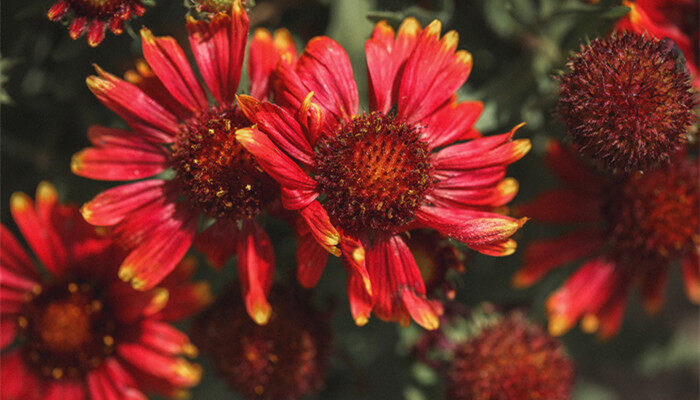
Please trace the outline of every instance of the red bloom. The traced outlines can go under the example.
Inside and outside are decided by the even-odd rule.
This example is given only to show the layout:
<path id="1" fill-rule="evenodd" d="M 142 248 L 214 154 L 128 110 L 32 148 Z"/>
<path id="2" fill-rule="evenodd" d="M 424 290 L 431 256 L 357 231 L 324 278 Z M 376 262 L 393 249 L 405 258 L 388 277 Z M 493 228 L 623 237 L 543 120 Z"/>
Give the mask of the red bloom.
<path id="1" fill-rule="evenodd" d="M 569 64 L 570 70 L 560 78 L 561 91 L 558 103 L 558 112 L 566 127 L 567 134 L 579 151 L 597 161 L 600 167 L 612 172 L 648 171 L 668 162 L 670 155 L 679 151 L 687 141 L 688 132 L 696 119 L 695 113 L 696 97 L 692 94 L 688 73 L 677 67 L 677 55 L 663 42 L 645 35 L 631 34 L 614 35 L 597 39 L 586 46 L 581 45 L 581 51 L 573 56 Z"/>
<path id="2" fill-rule="evenodd" d="M 698 4 L 696 0 L 623 0 L 623 4 L 632 10 L 617 22 L 616 27 L 617 31 L 627 31 L 641 34 L 646 33 L 659 39 L 669 38 L 674 41 L 680 50 L 684 53 L 687 67 L 693 79 L 693 85 L 696 89 L 700 89 L 700 77 L 698 67 L 699 61 L 698 56 Z"/>
<path id="3" fill-rule="evenodd" d="M 3 247 L 0 257 L 0 296 L 3 300 L 0 315 L 1 348 L 7 348 L 18 336 L 21 340 L 9 351 L 3 354 L 0 361 L 0 383 L 4 399 L 54 399 L 59 398 L 82 399 L 146 399 L 142 392 L 154 391 L 170 397 L 180 394 L 199 382 L 200 368 L 181 356 L 193 357 L 197 352 L 187 336 L 167 323 L 189 316 L 208 303 L 210 297 L 206 283 L 192 284 L 188 282 L 194 265 L 190 262 L 185 263 L 158 288 L 138 292 L 116 278 L 116 270 L 125 253 L 112 240 L 100 234 L 83 220 L 76 207 L 59 205 L 56 190 L 49 183 L 41 183 L 37 189 L 36 202 L 23 193 L 13 193 L 10 204 L 12 214 L 27 243 L 51 276 L 43 276 L 35 266 L 30 257 L 6 227 L 0 225 Z"/>
<path id="4" fill-rule="evenodd" d="M 322 388 L 330 355 L 331 333 L 327 315 L 317 310 L 304 294 L 293 290 L 275 288 L 271 294 L 271 301 L 275 308 L 268 324 L 262 328 L 245 317 L 245 311 L 240 302 L 240 292 L 234 288 L 227 291 L 207 310 L 194 321 L 192 327 L 192 339 L 211 360 L 221 378 L 235 390 L 252 399 L 294 400 L 313 393 Z"/>
<path id="5" fill-rule="evenodd" d="M 75 40 L 87 32 L 88 44 L 93 47 L 98 46 L 104 38 L 107 27 L 116 35 L 120 35 L 124 30 L 124 23 L 132 18 L 142 16 L 146 10 L 144 4 L 148 1 L 136 0 L 60 0 L 51 7 L 47 13 L 47 17 L 52 21 L 58 21 L 67 16 L 71 21 L 69 31 L 71 38 Z"/>
<path id="6" fill-rule="evenodd" d="M 515 312 L 504 317 L 496 318 L 471 338 L 456 347 L 453 359 L 447 373 L 447 398 L 451 400 L 496 400 L 533 399 L 564 400 L 569 399 L 574 380 L 574 367 L 559 341 L 550 336 L 539 327 L 528 322 L 523 314 Z"/>
<path id="7" fill-rule="evenodd" d="M 548 299 L 547 308 L 550 320 L 550 331 L 557 335 L 563 334 L 582 318 L 582 329 L 592 332 L 597 331 L 603 339 L 614 335 L 620 328 L 628 291 L 633 284 L 638 283 L 647 309 L 652 313 L 661 307 L 669 268 L 675 260 L 680 259 L 688 297 L 695 303 L 700 302 L 700 270 L 698 251 L 700 240 L 698 236 L 698 166 L 696 161 L 689 161 L 678 155 L 668 167 L 649 173 L 633 175 L 622 180 L 613 180 L 596 175 L 559 144 L 553 142 L 549 149 L 548 160 L 552 169 L 566 183 L 564 188 L 546 192 L 522 209 L 524 213 L 544 222 L 576 225 L 575 231 L 553 239 L 543 240 L 532 245 L 525 252 L 525 264 L 513 279 L 516 286 L 529 286 L 551 270 L 578 259 L 587 258 L 583 265 Z"/>
<path id="8" fill-rule="evenodd" d="M 236 131 L 237 140 L 255 156 L 261 167 L 280 183 L 284 208 L 298 211 L 307 224 L 308 232 L 301 241 L 313 238 L 331 253 L 342 256 L 350 267 L 348 288 L 353 316 L 358 324 L 364 324 L 373 309 L 380 318 L 407 324 L 411 318 L 428 329 L 437 328 L 441 305 L 426 298 L 425 286 L 414 258 L 401 234 L 416 227 L 431 228 L 462 241 L 474 249 L 490 255 L 511 254 L 516 244 L 509 237 L 525 222 L 490 212 L 513 199 L 518 185 L 513 179 L 504 179 L 506 167 L 523 156 L 531 148 L 528 140 L 511 140 L 514 132 L 483 138 L 472 127 L 483 106 L 477 102 L 456 102 L 455 92 L 466 80 L 472 65 L 471 55 L 463 50 L 456 51 L 458 36 L 453 30 L 440 39 L 441 24 L 436 20 L 423 30 L 415 19 L 408 18 L 397 33 L 383 21 L 378 24 L 366 45 L 370 85 L 370 108 L 367 113 L 359 113 L 357 89 L 348 56 L 337 43 L 326 37 L 313 38 L 297 61 L 284 57 L 278 65 L 273 82 L 276 100 L 282 107 L 239 95 L 239 106 L 256 127 Z M 304 263 L 298 277 L 304 286 L 313 286 L 319 278 L 327 258 L 316 244 L 301 243 L 300 249 L 316 256 Z"/>
<path id="9" fill-rule="evenodd" d="M 119 276 L 138 289 L 149 289 L 159 283 L 178 263 L 194 241 L 200 216 L 217 219 L 215 223 L 197 235 L 196 246 L 208 256 L 212 264 L 221 267 L 234 253 L 238 254 L 238 269 L 246 305 L 251 316 L 263 325 L 271 313 L 266 297 L 273 281 L 274 259 L 272 246 L 267 235 L 254 218 L 278 198 L 278 185 L 261 171 L 248 152 L 237 143 L 233 133 L 237 127 L 248 126 L 249 122 L 236 106 L 234 99 L 240 76 L 248 32 L 248 18 L 239 1 L 235 1 L 230 13 L 215 13 L 208 22 L 188 17 L 187 24 L 191 48 L 203 79 L 217 104 L 211 105 L 179 45 L 170 37 L 154 37 L 148 29 L 141 30 L 145 62 L 138 63 L 137 70 L 126 73 L 127 82 L 97 68 L 98 75 L 87 78 L 88 86 L 101 102 L 121 116 L 130 127 L 130 131 L 96 126 L 90 129 L 88 136 L 94 147 L 84 149 L 72 158 L 72 171 L 80 176 L 109 181 L 131 180 L 152 177 L 168 169 L 175 170 L 174 178 L 169 180 L 161 177 L 144 180 L 107 190 L 83 206 L 82 214 L 89 223 L 100 226 L 112 226 L 119 237 L 134 247 L 119 269 Z M 274 37 L 266 30 L 258 29 L 250 43 L 249 58 L 250 93 L 256 98 L 267 99 L 269 75 L 282 52 L 293 59 L 296 54 L 291 37 L 287 31 L 278 31 Z"/>

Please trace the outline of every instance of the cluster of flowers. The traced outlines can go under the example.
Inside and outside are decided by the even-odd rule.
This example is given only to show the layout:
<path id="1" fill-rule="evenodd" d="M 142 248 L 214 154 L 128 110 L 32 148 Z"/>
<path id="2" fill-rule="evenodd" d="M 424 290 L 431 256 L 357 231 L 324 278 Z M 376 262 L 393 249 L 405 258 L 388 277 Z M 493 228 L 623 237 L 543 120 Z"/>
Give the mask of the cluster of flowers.
<path id="1" fill-rule="evenodd" d="M 191 283 L 194 262 L 184 256 L 193 246 L 219 269 L 235 255 L 240 288 L 232 286 L 195 320 L 192 337 L 231 385 L 249 398 L 296 398 L 320 388 L 330 351 L 328 321 L 296 287 L 273 287 L 274 245 L 260 223 L 269 216 L 287 221 L 297 236 L 297 280 L 304 289 L 317 285 L 330 254 L 341 258 L 346 269 L 350 312 L 357 325 L 365 325 L 373 312 L 379 319 L 436 330 L 445 311 L 443 300 L 455 297 L 444 277 L 447 270 L 462 270 L 459 256 L 447 237 L 489 256 L 508 256 L 516 250 L 513 236 L 529 217 L 546 222 L 583 224 L 577 232 L 530 246 L 514 284 L 528 286 L 555 267 L 585 256 L 592 257 L 548 301 L 551 334 L 561 334 L 582 318 L 584 329 L 608 336 L 618 331 L 629 286 L 639 282 L 648 308 L 658 310 L 670 263 L 681 257 L 689 298 L 700 301 L 697 166 L 684 149 L 696 102 L 688 76 L 698 70 L 690 45 L 669 33 L 671 21 L 662 11 L 637 2 L 619 27 L 644 34 L 612 35 L 583 47 L 561 79 L 560 111 L 580 160 L 564 145 L 552 143 L 548 161 L 568 185 L 516 210 L 523 218 L 506 215 L 505 206 L 517 194 L 518 182 L 506 176 L 506 168 L 530 151 L 530 140 L 513 138 L 520 124 L 505 134 L 484 136 L 473 127 L 483 108 L 481 102 L 457 101 L 456 92 L 471 74 L 472 56 L 459 49 L 457 32 L 442 34 L 439 20 L 422 27 L 416 19 L 406 18 L 396 31 L 382 20 L 365 43 L 369 83 L 368 111 L 360 111 L 357 86 L 348 56 L 339 44 L 326 36 L 310 40 L 300 55 L 288 31 L 255 30 L 249 42 L 249 18 L 240 0 L 203 0 L 186 22 L 190 47 L 204 84 L 199 81 L 179 44 L 172 37 L 158 37 L 142 28 L 143 59 L 122 79 L 99 68 L 86 82 L 99 101 L 121 117 L 129 129 L 94 126 L 87 133 L 92 146 L 75 154 L 70 165 L 76 175 L 103 181 L 135 181 L 106 190 L 80 208 L 60 204 L 54 187 L 40 183 L 35 201 L 19 192 L 9 202 L 16 224 L 47 274 L 41 273 L 9 230 L 2 226 L 3 251 L 0 255 L 1 347 L 20 342 L 1 356 L 0 379 L 4 398 L 140 399 L 147 391 L 176 397 L 200 381 L 201 369 L 186 359 L 198 354 L 187 336 L 167 323 L 197 314 L 214 299 L 205 282 Z M 497 319 L 454 353 L 449 393 L 452 398 L 498 398 L 500 384 L 516 393 L 550 393 L 546 398 L 567 398 L 574 369 L 555 340 L 518 314 Z M 73 18 L 69 30 L 74 38 L 87 31 L 90 45 L 99 44 L 107 27 L 119 34 L 126 20 L 145 11 L 142 0 L 61 0 L 49 10 L 49 19 Z M 685 53 L 688 67 L 679 66 L 673 46 L 652 36 L 673 38 Z M 249 94 L 237 93 L 247 47 Z M 514 356 L 513 369 L 485 374 L 473 371 L 505 364 Z"/>

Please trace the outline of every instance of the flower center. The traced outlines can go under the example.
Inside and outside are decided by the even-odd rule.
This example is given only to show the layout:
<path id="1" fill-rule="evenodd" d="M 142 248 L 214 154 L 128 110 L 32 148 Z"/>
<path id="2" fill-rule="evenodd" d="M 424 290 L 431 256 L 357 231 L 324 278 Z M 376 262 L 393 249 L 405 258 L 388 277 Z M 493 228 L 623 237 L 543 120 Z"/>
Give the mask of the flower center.
<path id="1" fill-rule="evenodd" d="M 38 370 L 41 374 L 54 379 L 73 378 L 80 376 L 100 365 L 106 357 L 113 353 L 114 349 L 116 322 L 103 306 L 103 302 L 97 298 L 92 286 L 87 283 L 72 282 L 51 285 L 35 291 L 36 296 L 31 298 L 26 302 L 18 319 L 18 324 L 25 339 L 24 345 L 25 353 L 29 365 Z"/>
<path id="2" fill-rule="evenodd" d="M 393 117 L 374 112 L 369 114 L 358 116 L 338 129 L 335 135 L 323 138 L 316 147 L 317 179 L 321 192 L 325 194 L 325 206 L 331 216 L 341 229 L 353 235 L 375 231 L 389 232 L 413 219 L 414 211 L 422 204 L 425 195 L 434 182 L 430 174 L 429 150 L 426 144 L 420 140 L 420 130 L 397 120 Z"/>
<path id="3" fill-rule="evenodd" d="M 177 173 L 176 179 L 180 185 L 182 192 L 192 205 L 211 217 L 235 220 L 252 217 L 259 213 L 263 207 L 278 196 L 278 185 L 266 174 L 260 168 L 253 158 L 235 139 L 235 129 L 250 124 L 240 111 L 227 111 L 211 110 L 187 121 L 172 149 L 171 165 Z"/>
<path id="4" fill-rule="evenodd" d="M 617 256 L 625 259 L 642 257 L 647 260 L 654 261 L 688 251 L 692 251 L 700 241 L 698 235 L 698 169 L 686 161 L 671 165 L 667 168 L 647 174 L 632 177 L 618 190 L 604 210 L 610 224 L 611 234 Z"/>
<path id="5" fill-rule="evenodd" d="M 95 17 L 103 17 L 110 16 L 121 7 L 126 5 L 124 0 L 69 0 L 72 9 L 75 10 L 76 14 L 81 15 Z"/>

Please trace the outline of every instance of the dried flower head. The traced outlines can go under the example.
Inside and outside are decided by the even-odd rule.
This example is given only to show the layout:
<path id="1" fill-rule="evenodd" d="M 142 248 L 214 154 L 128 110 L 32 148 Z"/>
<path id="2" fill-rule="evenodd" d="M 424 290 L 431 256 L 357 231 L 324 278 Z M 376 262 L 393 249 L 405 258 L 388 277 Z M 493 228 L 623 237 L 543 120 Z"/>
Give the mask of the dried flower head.
<path id="1" fill-rule="evenodd" d="M 456 347 L 453 360 L 447 374 L 447 398 L 451 400 L 499 400 L 530 399 L 567 400 L 574 381 L 574 367 L 559 341 L 549 335 L 541 328 L 528 322 L 523 314 L 515 312 L 501 318 L 497 318 L 485 327 L 475 336 Z"/>
<path id="2" fill-rule="evenodd" d="M 283 289 L 273 291 L 270 299 L 274 310 L 268 324 L 263 327 L 256 324 L 247 317 L 246 312 L 240 301 L 240 293 L 237 287 L 231 287 L 213 306 L 199 317 L 194 324 L 192 335 L 194 343 L 210 358 L 221 377 L 235 390 L 249 398 L 262 399 L 296 399 L 319 390 L 323 383 L 330 352 L 330 329 L 325 315 L 314 308 L 303 294 Z"/>
<path id="3" fill-rule="evenodd" d="M 566 126 L 567 134 L 582 154 L 598 161 L 601 168 L 611 172 L 640 170 L 647 171 L 669 161 L 669 155 L 681 149 L 687 141 L 687 131 L 695 120 L 694 109 L 696 100 L 691 90 L 689 74 L 682 65 L 678 66 L 678 56 L 670 43 L 639 34 L 621 34 L 598 39 L 586 46 L 581 46 L 580 52 L 574 55 L 569 64 L 570 69 L 560 80 L 561 91 L 558 107 L 558 112 Z"/>

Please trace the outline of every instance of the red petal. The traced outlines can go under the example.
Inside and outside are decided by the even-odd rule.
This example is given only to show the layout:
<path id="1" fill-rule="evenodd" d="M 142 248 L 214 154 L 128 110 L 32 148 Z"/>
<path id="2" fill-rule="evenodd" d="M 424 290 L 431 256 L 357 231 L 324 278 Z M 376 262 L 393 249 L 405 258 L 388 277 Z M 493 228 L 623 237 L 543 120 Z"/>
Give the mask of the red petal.
<path id="1" fill-rule="evenodd" d="M 135 70 L 128 70 L 124 75 L 125 80 L 137 87 L 163 107 L 183 121 L 191 117 L 193 113 L 171 95 L 157 76 L 153 72 L 144 59 L 138 59 L 135 63 Z"/>
<path id="2" fill-rule="evenodd" d="M 347 289 L 351 312 L 356 325 L 361 326 L 365 325 L 368 321 L 372 310 L 372 298 L 367 292 L 366 285 L 362 276 L 356 271 L 356 270 L 352 269 L 348 271 L 347 284 Z"/>
<path id="3" fill-rule="evenodd" d="M 42 221 L 36 213 L 32 199 L 24 193 L 16 192 L 11 195 L 10 206 L 12 216 L 30 247 L 47 269 L 57 276 L 61 276 L 66 266 L 68 254 L 66 249 L 61 239 L 47 221 Z"/>
<path id="4" fill-rule="evenodd" d="M 315 37 L 308 42 L 304 52 L 297 62 L 296 71 L 307 92 L 313 91 L 316 102 L 326 111 L 330 114 L 326 117 L 333 117 L 337 120 L 344 121 L 350 120 L 358 111 L 359 104 L 357 86 L 354 80 L 351 63 L 344 49 L 335 41 L 327 37 Z"/>
<path id="5" fill-rule="evenodd" d="M 468 245 L 482 245 L 507 240 L 526 222 L 526 218 L 518 220 L 497 214 L 476 211 L 465 209 L 459 209 L 423 206 L 416 211 L 415 217 L 420 222 Z"/>
<path id="6" fill-rule="evenodd" d="M 167 188 L 167 181 L 154 179 L 150 179 L 134 183 L 118 186 L 100 193 L 94 199 L 83 205 L 81 212 L 86 221 L 94 225 L 103 226 L 108 226 L 116 224 L 133 212 L 148 204 L 165 197 Z"/>
<path id="7" fill-rule="evenodd" d="M 415 18 L 410 17 L 404 20 L 399 29 L 395 40 L 393 30 L 385 21 L 381 21 L 376 25 L 371 39 L 367 40 L 365 47 L 367 62 L 370 109 L 388 113 L 392 106 L 397 103 L 398 97 L 399 72 L 404 65 L 406 60 L 413 50 L 422 29 Z"/>
<path id="8" fill-rule="evenodd" d="M 236 131 L 236 139 L 244 148 L 254 155 L 261 168 L 276 180 L 283 186 L 292 189 L 306 191 L 314 191 L 317 183 L 287 156 L 278 149 L 267 136 L 257 129 L 253 128 L 244 128 Z"/>
<path id="9" fill-rule="evenodd" d="M 204 91 L 197 80 L 183 51 L 173 37 L 155 37 L 147 28 L 142 28 L 141 32 L 143 53 L 144 57 L 154 72 L 173 97 L 192 111 L 205 110 L 209 107 Z"/>
<path id="10" fill-rule="evenodd" d="M 398 99 L 398 117 L 411 123 L 418 123 L 431 114 L 439 107 L 447 101 L 466 80 L 471 70 L 472 64 L 472 56 L 467 52 L 462 50 L 455 53 L 458 39 L 457 33 L 453 31 L 449 32 L 439 41 L 441 26 L 439 21 L 435 20 L 422 31 L 413 51 L 406 61 L 401 77 Z"/>
<path id="11" fill-rule="evenodd" d="M 138 343 L 122 343 L 117 346 L 117 353 L 137 371 L 141 371 L 166 382 L 171 385 L 177 387 L 190 387 L 195 385 L 201 380 L 201 369 L 197 364 L 192 364 L 181 358 L 163 354 L 162 353 Z"/>
<path id="12" fill-rule="evenodd" d="M 139 290 L 146 290 L 152 288 L 165 278 L 176 266 L 180 262 L 192 243 L 196 229 L 198 215 L 191 210 L 178 203 L 168 203 L 164 204 L 155 204 L 144 207 L 123 220 L 116 226 L 115 233 L 124 241 L 135 247 L 122 263 L 118 274 L 122 280 L 131 282 L 132 286 Z"/>
<path id="13" fill-rule="evenodd" d="M 526 287 L 531 285 L 540 279 L 549 272 L 554 269 L 589 255 L 598 249 L 604 244 L 604 240 L 598 231 L 585 230 L 581 230 L 552 239 L 540 240 L 533 243 L 525 250 L 523 265 L 513 278 L 513 284 L 517 287 Z"/>
<path id="14" fill-rule="evenodd" d="M 3 315 L 0 319 L 0 350 L 3 350 L 14 341 L 17 333 L 17 315 L 11 315 L 7 316 Z M 2 305 L 5 306 L 5 304 Z"/>
<path id="15" fill-rule="evenodd" d="M 280 58 L 280 51 L 268 30 L 263 28 L 256 29 L 250 44 L 249 53 L 248 74 L 250 78 L 250 92 L 252 97 L 262 100 L 266 100 L 270 92 L 270 78 Z"/>
<path id="16" fill-rule="evenodd" d="M 506 178 L 498 183 L 496 187 L 488 187 L 473 189 L 448 189 L 436 188 L 431 191 L 428 197 L 430 201 L 439 206 L 448 207 L 491 207 L 491 208 L 503 206 L 509 202 L 516 196 L 519 186 L 517 181 L 512 178 Z"/>
<path id="17" fill-rule="evenodd" d="M 267 300 L 273 281 L 275 264 L 273 248 L 269 238 L 262 228 L 252 218 L 244 221 L 237 242 L 237 261 L 238 273 L 241 284 L 244 300 L 248 313 L 257 324 L 264 325 L 268 322 L 271 314 L 271 307 Z"/>
<path id="18" fill-rule="evenodd" d="M 160 352 L 164 354 L 194 356 L 196 355 L 194 346 L 190 342 L 188 336 L 169 324 L 150 319 L 145 319 L 139 326 L 139 336 L 138 341 L 142 344 L 152 349 Z"/>
<path id="19" fill-rule="evenodd" d="M 686 294 L 689 300 L 696 304 L 700 303 L 700 257 L 697 253 L 692 253 L 687 256 L 681 261 L 682 275 L 684 282 Z"/>
<path id="20" fill-rule="evenodd" d="M 84 149 L 73 155 L 71 162 L 71 171 L 77 175 L 93 179 L 112 181 L 133 180 L 150 177 L 159 173 L 168 168 L 168 157 L 161 149 L 154 149 L 147 151 L 115 146 L 95 147 Z"/>
<path id="21" fill-rule="evenodd" d="M 58 381 L 54 381 L 49 384 L 43 397 L 43 400 L 62 400 L 66 399 L 77 400 L 83 400 L 85 397 L 85 388 L 83 382 L 79 380 L 72 381 L 70 380 L 60 380 Z"/>
<path id="22" fill-rule="evenodd" d="M 373 309 L 381 319 L 404 322 L 406 312 L 420 325 L 427 329 L 432 330 L 437 328 L 439 324 L 438 318 L 440 313 L 431 301 L 427 300 L 425 296 L 425 287 L 418 267 L 409 249 L 400 237 L 395 236 L 387 240 L 377 240 L 367 252 L 367 264 L 372 282 L 373 294 Z"/>
<path id="23" fill-rule="evenodd" d="M 477 169 L 439 178 L 440 180 L 436 183 L 435 187 L 441 189 L 473 189 L 494 186 L 504 178 L 506 169 L 502 166 L 495 166 L 497 167 L 492 167 Z"/>
<path id="24" fill-rule="evenodd" d="M 319 245 L 310 233 L 301 235 L 297 235 L 299 243 L 296 253 L 297 266 L 297 280 L 304 288 L 311 288 L 315 286 L 320 278 L 326 264 L 329 255 L 325 248 Z"/>
<path id="25" fill-rule="evenodd" d="M 499 241 L 483 244 L 473 244 L 469 247 L 482 254 L 495 257 L 503 257 L 511 255 L 516 251 L 517 247 L 517 243 L 512 239 L 508 239 Z"/>
<path id="26" fill-rule="evenodd" d="M 600 305 L 604 304 L 609 299 L 615 271 L 615 265 L 605 259 L 595 259 L 586 263 L 567 279 L 564 285 L 551 295 L 548 299 L 546 305 L 549 318 L 549 330 L 552 335 L 559 336 L 567 331 L 586 313 L 596 313 Z"/>
<path id="27" fill-rule="evenodd" d="M 72 39 L 75 40 L 82 36 L 85 31 L 87 27 L 87 17 L 79 17 L 74 19 L 70 25 L 69 30 L 69 34 Z"/>
<path id="28" fill-rule="evenodd" d="M 268 135 L 273 142 L 285 152 L 295 159 L 307 166 L 313 165 L 314 154 L 308 139 L 306 137 L 301 126 L 294 116 L 282 108 L 273 104 L 266 102 L 260 102 L 250 96 L 241 95 L 237 97 L 238 103 L 244 113 L 253 124 L 256 124 L 258 129 Z"/>
<path id="29" fill-rule="evenodd" d="M 70 3 L 66 0 L 61 0 L 53 5 L 49 10 L 47 14 L 48 19 L 52 21 L 57 21 L 61 19 L 67 12 L 70 8 Z"/>
<path id="30" fill-rule="evenodd" d="M 14 236 L 4 225 L 0 224 L 0 242 L 2 245 L 2 250 L 0 253 L 0 271 L 8 269 L 37 282 L 39 277 L 32 261 L 30 257 Z"/>
<path id="31" fill-rule="evenodd" d="M 425 127 L 422 132 L 422 137 L 428 144 L 431 149 L 453 143 L 454 141 L 467 139 L 472 129 L 474 124 L 479 117 L 483 109 L 483 103 L 479 102 L 451 102 L 446 105 L 427 118 L 423 123 Z"/>
<path id="32" fill-rule="evenodd" d="M 226 263 L 236 252 L 237 232 L 238 234 L 237 222 L 225 219 L 220 219 L 205 230 L 197 235 L 194 243 L 197 250 L 205 254 L 208 263 L 220 270 Z"/>
<path id="33" fill-rule="evenodd" d="M 87 38 L 88 43 L 91 47 L 95 47 L 99 45 L 105 36 L 106 22 L 98 19 L 96 19 L 91 21 L 88 29 Z"/>
<path id="34" fill-rule="evenodd" d="M 2 395 L 3 399 L 39 400 L 44 398 L 45 385 L 43 380 L 38 377 L 25 363 L 22 351 L 18 350 L 14 350 L 4 354 L 0 358 L 0 364 L 3 366 L 0 369 L 0 387 L 2 387 Z"/>
<path id="35" fill-rule="evenodd" d="M 340 235 L 331 223 L 327 213 L 318 201 L 314 201 L 307 206 L 298 211 L 308 226 L 311 234 L 321 246 L 331 253 L 337 256 L 341 255 L 340 249 L 336 247 L 340 242 Z"/>
<path id="36" fill-rule="evenodd" d="M 187 17 L 187 27 L 189 34 L 190 45 L 200 72 L 207 86 L 216 100 L 222 105 L 230 105 L 233 101 L 240 79 L 249 25 L 248 17 L 239 2 L 234 2 L 232 7 L 231 16 L 227 13 L 218 13 L 213 16 L 210 21 L 197 21 L 191 17 Z"/>
<path id="37" fill-rule="evenodd" d="M 86 79 L 88 87 L 101 102 L 124 119 L 130 127 L 154 141 L 160 143 L 167 143 L 172 142 L 179 131 L 178 118 L 135 86 L 112 75 L 95 66 L 99 76 L 91 76 Z"/>
<path id="38" fill-rule="evenodd" d="M 663 304 L 665 291 L 668 281 L 668 275 L 669 265 L 664 263 L 654 263 L 654 265 L 650 266 L 644 275 L 641 282 L 641 293 L 645 310 L 651 314 L 655 314 L 662 308 Z"/>
<path id="39" fill-rule="evenodd" d="M 524 139 L 510 140 L 512 135 L 519 126 L 507 134 L 475 139 L 468 142 L 452 145 L 447 147 L 433 155 L 432 164 L 438 175 L 442 170 L 453 171 L 464 171 L 495 166 L 503 166 L 508 165 L 522 158 L 532 148 L 529 139 Z"/>

